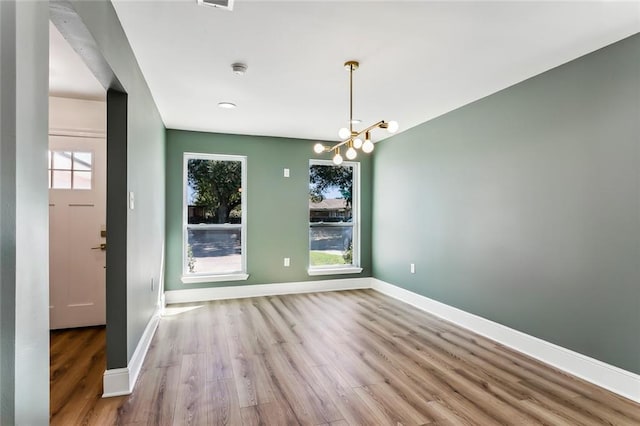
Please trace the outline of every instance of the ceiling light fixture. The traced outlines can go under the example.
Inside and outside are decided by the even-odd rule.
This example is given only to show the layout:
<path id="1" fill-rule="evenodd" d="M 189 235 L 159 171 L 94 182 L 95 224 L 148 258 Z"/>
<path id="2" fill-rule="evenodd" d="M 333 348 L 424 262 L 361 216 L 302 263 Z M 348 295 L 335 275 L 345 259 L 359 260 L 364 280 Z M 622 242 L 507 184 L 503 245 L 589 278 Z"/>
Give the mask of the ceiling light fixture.
<path id="1" fill-rule="evenodd" d="M 340 152 L 340 148 L 345 144 L 347 148 L 345 155 L 348 160 L 354 160 L 357 156 L 357 149 L 361 149 L 364 153 L 371 153 L 375 147 L 371 139 L 371 131 L 377 128 L 385 129 L 390 133 L 395 133 L 398 129 L 398 123 L 395 121 L 386 121 L 382 120 L 360 131 L 354 130 L 353 125 L 362 122 L 353 118 L 353 73 L 359 66 L 359 62 L 353 60 L 345 62 L 344 66 L 349 72 L 350 102 L 349 107 L 349 128 L 341 128 L 337 134 L 341 140 L 340 142 L 331 147 L 326 147 L 321 143 L 314 144 L 314 151 L 318 154 L 325 152 L 334 152 L 333 163 L 339 165 L 343 162 L 343 158 Z M 363 133 L 365 138 L 364 143 L 360 137 Z"/>
<path id="2" fill-rule="evenodd" d="M 236 104 L 229 102 L 220 102 L 219 104 L 218 102 L 218 107 L 226 109 L 232 109 L 236 108 Z"/>

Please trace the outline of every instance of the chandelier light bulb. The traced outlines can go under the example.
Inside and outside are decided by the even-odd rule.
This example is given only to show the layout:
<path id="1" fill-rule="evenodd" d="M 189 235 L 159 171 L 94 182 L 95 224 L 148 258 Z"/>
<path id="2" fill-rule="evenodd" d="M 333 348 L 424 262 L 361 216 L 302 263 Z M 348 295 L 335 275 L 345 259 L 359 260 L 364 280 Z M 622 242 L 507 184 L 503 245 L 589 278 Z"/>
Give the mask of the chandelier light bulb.
<path id="1" fill-rule="evenodd" d="M 354 147 L 351 147 L 347 149 L 346 154 L 347 159 L 352 160 L 356 158 L 357 154 L 356 149 L 355 151 Z"/>
<path id="2" fill-rule="evenodd" d="M 338 135 L 340 139 L 344 140 L 350 137 L 351 135 L 351 133 L 349 129 L 344 127 L 339 130 Z"/>
<path id="3" fill-rule="evenodd" d="M 367 153 L 371 153 L 374 149 L 374 145 L 372 141 L 370 140 L 366 140 L 362 146 L 362 148 L 363 152 Z"/>
<path id="4" fill-rule="evenodd" d="M 336 153 L 334 157 L 333 158 L 333 163 L 336 165 L 341 165 L 343 162 L 343 157 L 339 154 L 341 153 Z"/>
<path id="5" fill-rule="evenodd" d="M 399 128 L 399 125 L 397 121 L 389 121 L 388 124 L 387 131 L 392 134 L 397 132 Z"/>
<path id="6" fill-rule="evenodd" d="M 357 149 L 359 149 L 361 148 L 363 143 L 361 139 L 359 138 L 357 138 L 353 140 L 353 147 Z"/>
<path id="7" fill-rule="evenodd" d="M 324 152 L 325 148 L 323 144 L 319 143 L 318 143 L 314 145 L 314 152 L 318 154 Z"/>

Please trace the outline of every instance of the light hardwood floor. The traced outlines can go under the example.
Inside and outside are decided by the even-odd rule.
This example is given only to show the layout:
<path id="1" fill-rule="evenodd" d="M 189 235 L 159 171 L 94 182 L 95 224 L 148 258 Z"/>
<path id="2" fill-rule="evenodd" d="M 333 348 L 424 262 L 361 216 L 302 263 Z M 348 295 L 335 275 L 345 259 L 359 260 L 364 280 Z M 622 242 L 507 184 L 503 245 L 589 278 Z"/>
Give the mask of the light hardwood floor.
<path id="1" fill-rule="evenodd" d="M 549 367 L 514 351 L 371 290 L 359 290 L 221 301 L 169 306 L 168 315 L 162 318 L 133 394 L 121 402 L 116 419 L 107 416 L 102 424 L 201 425 L 488 425 L 502 424 L 523 425 L 640 425 L 640 405 Z"/>
<path id="2" fill-rule="evenodd" d="M 50 424 L 63 426 L 76 425 L 91 425 L 112 424 L 116 422 L 118 408 L 126 398 L 118 398 L 102 399 L 102 379 L 106 363 L 105 358 L 105 327 L 89 327 L 84 328 L 50 331 Z"/>

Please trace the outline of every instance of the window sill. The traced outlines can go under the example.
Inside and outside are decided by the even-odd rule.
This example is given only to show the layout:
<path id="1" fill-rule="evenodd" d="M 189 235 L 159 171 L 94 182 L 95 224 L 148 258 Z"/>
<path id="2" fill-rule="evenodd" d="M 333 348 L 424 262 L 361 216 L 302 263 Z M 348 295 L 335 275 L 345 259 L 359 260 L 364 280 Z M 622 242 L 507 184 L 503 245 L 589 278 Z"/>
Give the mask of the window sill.
<path id="1" fill-rule="evenodd" d="M 209 275 L 187 276 L 183 276 L 180 281 L 185 284 L 202 283 L 211 282 L 234 281 L 240 281 L 249 279 L 249 274 L 239 273 L 233 273 L 235 274 L 215 275 Z"/>
<path id="2" fill-rule="evenodd" d="M 342 268 L 308 268 L 308 276 L 332 275 L 345 274 L 354 274 L 361 273 L 363 269 L 359 267 L 346 267 Z"/>

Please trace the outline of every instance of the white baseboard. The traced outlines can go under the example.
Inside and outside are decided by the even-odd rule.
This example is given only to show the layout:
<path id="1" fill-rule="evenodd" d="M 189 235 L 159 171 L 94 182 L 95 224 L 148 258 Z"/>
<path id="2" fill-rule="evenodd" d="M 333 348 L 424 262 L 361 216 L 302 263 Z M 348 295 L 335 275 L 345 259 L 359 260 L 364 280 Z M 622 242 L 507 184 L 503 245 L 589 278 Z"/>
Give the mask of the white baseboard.
<path id="1" fill-rule="evenodd" d="M 231 299 L 266 296 L 304 293 L 346 290 L 371 288 L 371 279 L 367 277 L 361 278 L 337 279 L 327 280 L 254 285 L 245 285 L 191 289 L 165 291 L 165 299 L 167 304 L 196 302 L 214 300 Z"/>
<path id="2" fill-rule="evenodd" d="M 116 396 L 127 395 L 131 393 L 129 386 L 129 368 L 118 368 L 116 369 L 111 369 L 105 370 L 103 377 L 103 398 Z"/>
<path id="3" fill-rule="evenodd" d="M 461 310 L 371 277 L 371 288 L 379 292 L 399 300 L 491 339 L 541 361 L 634 401 L 640 402 L 640 375 L 630 372 L 584 355 L 510 328 L 470 313 Z"/>
<path id="4" fill-rule="evenodd" d="M 103 397 L 111 397 L 131 394 L 133 390 L 152 339 L 159 323 L 160 311 L 156 310 L 150 319 L 126 368 L 121 368 L 106 370 L 103 377 Z"/>
<path id="5" fill-rule="evenodd" d="M 166 303 L 166 297 L 165 292 L 162 292 L 159 298 L 158 307 L 160 315 L 161 317 L 164 313 L 164 309 L 166 308 L 167 301 Z"/>

